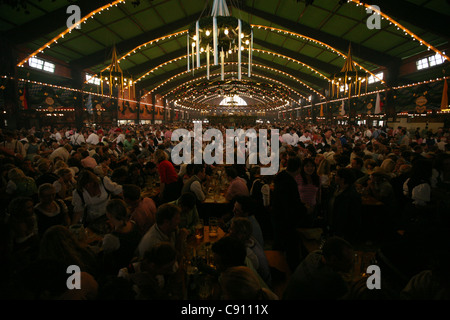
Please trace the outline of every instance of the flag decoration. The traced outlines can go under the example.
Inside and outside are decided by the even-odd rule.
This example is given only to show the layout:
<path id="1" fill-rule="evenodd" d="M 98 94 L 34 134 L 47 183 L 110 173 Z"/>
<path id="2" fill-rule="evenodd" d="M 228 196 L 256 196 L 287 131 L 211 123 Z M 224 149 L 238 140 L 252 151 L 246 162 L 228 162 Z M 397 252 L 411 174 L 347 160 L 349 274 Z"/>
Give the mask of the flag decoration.
<path id="1" fill-rule="evenodd" d="M 378 114 L 382 113 L 381 112 L 381 106 L 380 95 L 378 92 L 377 94 L 375 108 L 375 112 L 373 113 Z"/>
<path id="2" fill-rule="evenodd" d="M 22 94 L 20 98 L 22 106 L 24 110 L 28 110 L 28 101 L 27 84 L 25 83 Z"/>
<path id="3" fill-rule="evenodd" d="M 89 114 L 93 114 L 92 96 L 91 94 L 90 94 L 89 94 L 86 105 L 86 109 Z"/>
<path id="4" fill-rule="evenodd" d="M 343 99 L 342 102 L 340 113 L 341 116 L 345 115 L 345 102 Z"/>
<path id="5" fill-rule="evenodd" d="M 443 90 L 441 104 L 441 110 L 447 109 L 449 108 L 448 97 L 448 88 L 447 79 L 444 80 L 444 85 Z"/>

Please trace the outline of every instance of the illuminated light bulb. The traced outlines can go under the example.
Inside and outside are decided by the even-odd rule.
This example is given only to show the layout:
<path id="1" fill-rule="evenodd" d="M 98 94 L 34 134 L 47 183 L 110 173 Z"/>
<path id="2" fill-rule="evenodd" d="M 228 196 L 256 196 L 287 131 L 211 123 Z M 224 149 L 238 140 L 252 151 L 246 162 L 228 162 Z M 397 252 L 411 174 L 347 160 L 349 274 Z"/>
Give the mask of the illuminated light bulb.
<path id="1" fill-rule="evenodd" d="M 228 29 L 225 29 L 224 32 L 225 35 L 228 35 L 229 32 Z"/>
<path id="2" fill-rule="evenodd" d="M 206 36 L 209 36 L 210 35 L 210 31 L 208 29 L 206 32 Z"/>

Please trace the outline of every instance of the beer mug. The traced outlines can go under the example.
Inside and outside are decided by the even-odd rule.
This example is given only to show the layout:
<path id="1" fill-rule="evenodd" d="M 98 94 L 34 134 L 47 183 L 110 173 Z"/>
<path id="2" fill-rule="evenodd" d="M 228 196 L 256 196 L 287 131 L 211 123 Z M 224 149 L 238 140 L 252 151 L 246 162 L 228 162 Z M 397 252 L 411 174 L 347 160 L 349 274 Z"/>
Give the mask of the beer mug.
<path id="1" fill-rule="evenodd" d="M 202 239 L 204 236 L 204 224 L 203 219 L 199 219 L 199 220 L 195 228 L 195 235 L 196 239 Z"/>
<path id="2" fill-rule="evenodd" d="M 212 237 L 216 237 L 218 234 L 218 221 L 217 217 L 210 217 L 209 220 L 209 236 Z"/>

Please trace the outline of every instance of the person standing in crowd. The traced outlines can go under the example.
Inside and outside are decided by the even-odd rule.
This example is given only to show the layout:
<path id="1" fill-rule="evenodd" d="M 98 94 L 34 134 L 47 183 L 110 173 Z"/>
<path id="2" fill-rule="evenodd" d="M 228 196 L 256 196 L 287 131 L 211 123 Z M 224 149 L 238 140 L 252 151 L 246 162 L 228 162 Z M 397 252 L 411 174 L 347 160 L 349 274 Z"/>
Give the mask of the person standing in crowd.
<path id="1" fill-rule="evenodd" d="M 301 254 L 299 251 L 299 240 L 296 228 L 307 225 L 307 210 L 305 206 L 302 202 L 298 190 L 298 186 L 295 178 L 299 173 L 301 165 L 301 160 L 297 157 L 289 158 L 286 170 L 279 172 L 274 179 L 273 204 L 273 217 L 274 233 L 273 250 L 279 250 L 285 252 L 287 261 L 291 270 L 294 270 L 301 261 Z"/>
<path id="2" fill-rule="evenodd" d="M 356 180 L 353 171 L 349 168 L 341 168 L 336 171 L 335 180 L 336 188 L 331 200 L 328 222 L 331 234 L 337 236 L 341 237 L 350 242 L 356 241 L 360 235 L 359 232 L 361 225 L 362 203 L 361 196 L 357 191 L 354 184 Z"/>
<path id="3" fill-rule="evenodd" d="M 158 171 L 160 179 L 160 188 L 159 199 L 161 203 L 165 203 L 176 200 L 179 196 L 181 192 L 180 184 L 178 179 L 178 175 L 172 163 L 168 161 L 168 157 L 166 152 L 162 149 L 158 149 L 155 153 L 155 158 L 157 163 Z"/>

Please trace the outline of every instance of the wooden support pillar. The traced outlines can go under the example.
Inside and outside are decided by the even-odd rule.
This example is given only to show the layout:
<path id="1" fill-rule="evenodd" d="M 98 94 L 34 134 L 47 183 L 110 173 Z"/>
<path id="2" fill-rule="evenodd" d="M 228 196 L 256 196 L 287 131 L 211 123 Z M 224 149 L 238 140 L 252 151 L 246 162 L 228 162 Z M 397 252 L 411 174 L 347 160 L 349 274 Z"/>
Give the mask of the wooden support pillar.
<path id="1" fill-rule="evenodd" d="M 83 97 L 81 92 L 76 92 L 74 98 L 73 106 L 75 111 L 75 127 L 80 130 L 83 126 L 83 118 L 84 114 L 83 105 L 83 100 L 82 102 Z M 72 66 L 71 71 L 72 85 L 74 89 L 77 89 L 82 90 L 83 82 L 84 84 L 83 77 L 83 73 L 81 69 Z"/>
<path id="2" fill-rule="evenodd" d="M 137 90 L 136 93 L 135 100 L 137 101 L 136 108 L 137 116 L 135 121 L 136 122 L 134 123 L 138 125 L 140 123 L 141 107 L 140 103 L 141 97 L 141 90 Z"/>
<path id="3" fill-rule="evenodd" d="M 5 120 L 8 128 L 13 129 L 17 128 L 20 121 L 20 111 L 22 107 L 19 100 L 16 60 L 16 52 L 6 38 L 0 36 L 0 75 L 4 75 L 11 78 L 1 79 L 2 91 L 4 99 L 4 106 L 1 106 L 0 111 L 0 127 L 5 127 Z"/>
<path id="4" fill-rule="evenodd" d="M 151 123 L 154 124 L 155 124 L 155 118 L 156 102 L 156 95 L 153 93 L 151 94 L 152 98 L 152 118 Z"/>

